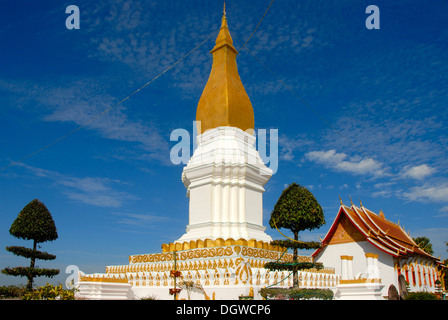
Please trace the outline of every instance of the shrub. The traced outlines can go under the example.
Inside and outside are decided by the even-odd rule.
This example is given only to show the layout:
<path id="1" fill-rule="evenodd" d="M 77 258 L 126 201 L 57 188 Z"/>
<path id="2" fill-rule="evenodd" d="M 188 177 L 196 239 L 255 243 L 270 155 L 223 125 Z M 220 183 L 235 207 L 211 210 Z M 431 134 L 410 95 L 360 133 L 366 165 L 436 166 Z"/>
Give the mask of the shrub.
<path id="1" fill-rule="evenodd" d="M 62 285 L 54 286 L 48 283 L 45 285 L 33 290 L 25 292 L 23 299 L 26 300 L 75 300 L 75 290 L 63 290 Z"/>
<path id="2" fill-rule="evenodd" d="M 291 288 L 264 288 L 259 291 L 261 296 L 266 299 L 277 299 L 306 300 L 313 299 L 328 300 L 332 300 L 334 295 L 333 291 L 330 289 L 306 288 L 301 288 L 293 287 Z"/>
<path id="3" fill-rule="evenodd" d="M 25 288 L 23 285 L 19 286 L 9 285 L 11 286 L 1 286 L 0 289 L 0 299 L 21 298 L 22 298 L 23 294 L 24 294 Z"/>
<path id="4" fill-rule="evenodd" d="M 438 299 L 436 295 L 432 293 L 428 292 L 412 292 L 408 294 L 405 300 L 436 300 Z"/>

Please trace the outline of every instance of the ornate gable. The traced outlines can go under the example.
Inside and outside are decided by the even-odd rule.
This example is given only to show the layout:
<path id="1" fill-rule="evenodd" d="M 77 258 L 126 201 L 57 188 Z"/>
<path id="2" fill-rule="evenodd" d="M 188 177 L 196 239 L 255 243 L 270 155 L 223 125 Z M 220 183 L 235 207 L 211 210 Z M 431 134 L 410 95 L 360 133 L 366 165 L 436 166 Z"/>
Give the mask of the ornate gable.
<path id="1" fill-rule="evenodd" d="M 364 235 L 353 226 L 350 222 L 345 215 L 341 215 L 335 227 L 335 229 L 328 242 L 329 245 L 336 244 L 354 242 L 365 241 L 366 239 Z"/>

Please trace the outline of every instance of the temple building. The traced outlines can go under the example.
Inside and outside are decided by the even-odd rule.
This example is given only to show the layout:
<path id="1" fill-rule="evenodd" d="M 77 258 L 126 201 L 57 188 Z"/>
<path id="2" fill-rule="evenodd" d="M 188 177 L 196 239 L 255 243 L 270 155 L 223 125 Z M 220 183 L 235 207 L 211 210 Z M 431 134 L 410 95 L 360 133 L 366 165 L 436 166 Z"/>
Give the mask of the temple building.
<path id="1" fill-rule="evenodd" d="M 337 215 L 328 232 L 322 241 L 322 247 L 314 252 L 311 256 L 318 262 L 322 262 L 325 266 L 334 267 L 336 274 L 342 275 L 336 293 L 336 298 L 347 299 L 378 299 L 387 298 L 391 287 L 395 287 L 398 293 L 402 293 L 407 290 L 414 291 L 426 291 L 435 292 L 437 279 L 443 286 L 442 267 L 440 260 L 420 249 L 413 239 L 398 223 L 394 223 L 386 219 L 383 210 L 376 214 L 361 204 L 359 208 L 352 203 L 350 207 L 345 205 L 342 202 Z"/>

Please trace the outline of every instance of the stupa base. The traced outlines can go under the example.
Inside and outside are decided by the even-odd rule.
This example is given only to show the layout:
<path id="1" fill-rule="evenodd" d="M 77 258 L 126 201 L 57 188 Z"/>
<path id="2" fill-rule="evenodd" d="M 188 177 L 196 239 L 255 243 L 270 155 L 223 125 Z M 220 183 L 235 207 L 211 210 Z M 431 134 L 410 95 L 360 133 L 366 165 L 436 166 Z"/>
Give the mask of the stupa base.
<path id="1" fill-rule="evenodd" d="M 174 286 L 178 288 L 182 281 L 188 281 L 194 284 L 191 290 L 184 289 L 179 293 L 178 299 L 196 299 L 237 300 L 241 297 L 258 299 L 262 299 L 258 292 L 261 288 L 269 286 L 284 287 L 292 287 L 292 277 L 288 271 L 271 271 L 264 268 L 265 263 L 272 261 L 292 261 L 292 254 L 286 253 L 284 248 L 273 246 L 266 242 L 254 240 L 235 239 L 207 239 L 187 242 L 162 244 L 162 253 L 133 255 L 129 256 L 129 265 L 107 266 L 105 274 L 95 274 L 82 277 L 77 285 L 81 288 L 88 284 L 91 291 L 93 283 L 92 279 L 98 279 L 98 290 L 100 284 L 105 287 L 104 282 L 110 283 L 125 281 L 131 285 L 129 299 L 151 298 L 164 300 L 175 299 L 169 292 Z M 337 285 L 339 278 L 334 273 L 333 269 L 314 270 L 300 271 L 301 287 L 313 287 L 332 288 Z M 313 258 L 306 256 L 300 256 L 300 262 L 311 262 Z M 107 299 L 107 295 L 102 296 L 97 289 L 95 299 Z M 173 270 L 179 271 L 179 275 L 176 279 L 171 276 Z"/>

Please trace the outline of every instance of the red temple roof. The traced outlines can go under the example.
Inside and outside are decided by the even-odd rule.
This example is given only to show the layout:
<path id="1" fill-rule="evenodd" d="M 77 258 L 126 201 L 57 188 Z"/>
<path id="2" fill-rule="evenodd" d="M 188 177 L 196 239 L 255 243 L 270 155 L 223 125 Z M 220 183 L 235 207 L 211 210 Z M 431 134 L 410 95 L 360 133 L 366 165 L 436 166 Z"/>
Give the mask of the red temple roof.
<path id="1" fill-rule="evenodd" d="M 401 226 L 386 219 L 382 211 L 378 215 L 363 206 L 357 207 L 352 204 L 351 208 L 341 203 L 337 216 L 322 242 L 322 248 L 316 250 L 311 256 L 316 257 L 323 249 L 327 245 L 335 242 L 333 238 L 338 227 L 343 224 L 350 224 L 350 227 L 344 226 L 344 232 L 351 233 L 349 241 L 367 241 L 379 249 L 395 257 L 402 257 L 418 255 L 437 260 L 439 260 L 422 250 L 409 235 L 405 232 Z"/>

